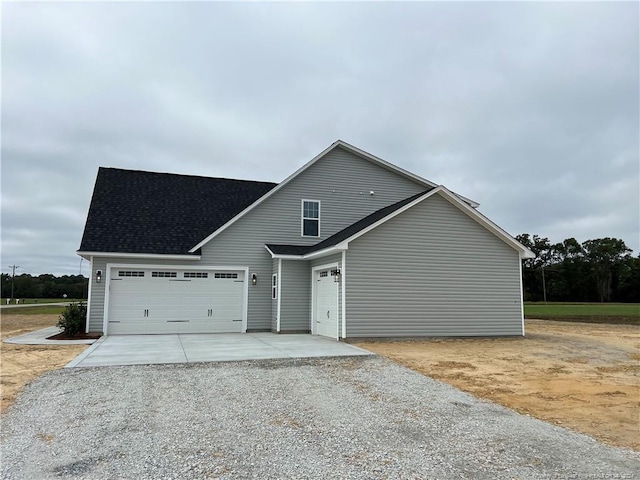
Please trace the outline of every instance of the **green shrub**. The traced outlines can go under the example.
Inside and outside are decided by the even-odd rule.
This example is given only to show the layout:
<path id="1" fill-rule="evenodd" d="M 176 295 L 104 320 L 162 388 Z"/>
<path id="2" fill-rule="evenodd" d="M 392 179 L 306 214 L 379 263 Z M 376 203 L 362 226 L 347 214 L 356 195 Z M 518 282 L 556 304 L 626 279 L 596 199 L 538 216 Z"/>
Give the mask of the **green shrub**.
<path id="1" fill-rule="evenodd" d="M 76 336 L 83 332 L 86 320 L 87 308 L 85 304 L 80 302 L 81 303 L 73 303 L 65 307 L 59 319 L 57 326 L 62 329 L 63 333 L 68 336 Z"/>

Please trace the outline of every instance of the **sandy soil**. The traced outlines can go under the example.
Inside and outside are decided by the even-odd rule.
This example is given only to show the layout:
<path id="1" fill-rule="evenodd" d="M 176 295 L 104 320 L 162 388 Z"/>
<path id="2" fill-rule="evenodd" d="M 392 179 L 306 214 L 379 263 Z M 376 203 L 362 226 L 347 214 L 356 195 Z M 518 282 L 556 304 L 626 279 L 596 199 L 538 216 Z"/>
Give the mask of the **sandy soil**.
<path id="1" fill-rule="evenodd" d="M 4 343 L 0 343 L 0 412 L 4 412 L 13 402 L 23 387 L 30 382 L 47 371 L 61 368 L 89 346 L 87 345 L 63 345 L 59 346 L 41 345 L 16 345 Z M 0 339 L 16 336 L 32 331 L 56 325 L 59 315 L 19 315 L 3 314 L 0 318 Z"/>
<path id="2" fill-rule="evenodd" d="M 526 338 L 503 338 L 430 339 L 389 342 L 357 342 L 358 345 L 386 356 L 415 370 L 451 384 L 474 395 L 494 401 L 513 409 L 587 434 L 607 443 L 640 450 L 640 330 L 637 326 L 572 323 L 528 319 Z M 0 411 L 4 412 L 25 385 L 47 371 L 61 368 L 89 346 L 83 345 L 53 346 L 12 345 L 0 343 L 0 366 L 1 388 Z M 0 322 L 0 338 L 6 338 L 57 324 L 57 315 L 2 315 Z"/>
<path id="3" fill-rule="evenodd" d="M 576 323 L 536 320 L 526 320 L 526 338 L 503 338 L 430 339 L 387 342 L 358 342 L 354 344 L 388 357 L 412 369 L 453 385 L 478 397 L 489 399 L 523 413 L 588 434 L 606 443 L 640 450 L 640 330 L 637 326 Z"/>

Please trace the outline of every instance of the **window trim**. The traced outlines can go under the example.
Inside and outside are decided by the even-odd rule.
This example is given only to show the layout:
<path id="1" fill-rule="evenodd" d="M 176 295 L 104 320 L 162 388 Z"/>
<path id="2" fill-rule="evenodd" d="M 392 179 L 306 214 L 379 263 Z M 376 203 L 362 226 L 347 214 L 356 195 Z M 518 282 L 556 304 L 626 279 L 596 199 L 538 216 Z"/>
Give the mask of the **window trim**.
<path id="1" fill-rule="evenodd" d="M 135 278 L 145 277 L 145 272 L 140 270 L 119 270 L 118 273 L 118 277 Z"/>
<path id="2" fill-rule="evenodd" d="M 321 201 L 312 199 L 306 199 L 302 198 L 301 201 L 301 237 L 318 238 L 321 236 Z M 312 202 L 317 203 L 318 207 L 318 218 L 304 217 L 304 202 Z M 304 220 L 316 220 L 318 223 L 318 235 L 304 235 Z"/>
<path id="3" fill-rule="evenodd" d="M 177 271 L 176 271 L 157 270 L 159 271 L 152 271 L 151 276 L 151 278 L 177 278 Z"/>
<path id="4" fill-rule="evenodd" d="M 208 279 L 208 272 L 204 272 L 200 271 L 197 272 L 193 271 L 187 271 L 183 272 L 183 278 L 188 279 Z"/>
<path id="5" fill-rule="evenodd" d="M 277 277 L 279 276 L 276 273 L 272 274 L 272 300 L 276 300 L 278 297 L 278 282 Z"/>
<path id="6" fill-rule="evenodd" d="M 214 272 L 214 279 L 238 279 L 238 273 L 236 272 Z"/>

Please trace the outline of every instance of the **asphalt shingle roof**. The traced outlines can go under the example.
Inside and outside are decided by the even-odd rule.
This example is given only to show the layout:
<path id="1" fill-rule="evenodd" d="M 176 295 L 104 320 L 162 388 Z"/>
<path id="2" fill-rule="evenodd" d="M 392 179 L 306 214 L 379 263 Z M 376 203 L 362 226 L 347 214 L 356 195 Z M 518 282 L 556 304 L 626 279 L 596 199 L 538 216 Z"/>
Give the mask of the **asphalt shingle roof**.
<path id="1" fill-rule="evenodd" d="M 83 236 L 79 250 L 85 252 L 103 252 L 157 254 L 185 254 L 198 243 L 276 186 L 275 183 L 204 177 L 107 168 L 99 168 Z"/>
<path id="2" fill-rule="evenodd" d="M 304 255 L 332 247 L 347 239 L 380 220 L 390 215 L 396 211 L 432 190 L 431 188 L 376 211 L 368 216 L 354 223 L 324 240 L 314 245 L 308 246 L 291 245 L 267 244 L 268 249 L 275 254 L 286 255 Z"/>

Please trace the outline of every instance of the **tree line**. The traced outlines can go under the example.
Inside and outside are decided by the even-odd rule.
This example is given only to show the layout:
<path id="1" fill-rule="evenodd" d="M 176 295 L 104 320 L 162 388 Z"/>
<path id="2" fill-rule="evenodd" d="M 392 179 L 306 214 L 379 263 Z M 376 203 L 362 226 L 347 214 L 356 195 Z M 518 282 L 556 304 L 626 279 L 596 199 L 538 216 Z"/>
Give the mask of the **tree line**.
<path id="1" fill-rule="evenodd" d="M 82 299 L 87 297 L 88 285 L 88 278 L 82 275 L 65 275 L 58 277 L 51 274 L 42 274 L 37 276 L 33 276 L 29 274 L 16 275 L 13 281 L 13 298 L 61 298 L 65 295 L 69 298 Z M 1 298 L 10 298 L 12 290 L 12 276 L 9 274 L 2 273 L 0 278 L 1 284 Z"/>
<path id="2" fill-rule="evenodd" d="M 636 257 L 632 256 L 632 250 L 620 239 L 608 237 L 590 240 L 580 243 L 574 238 L 569 238 L 559 243 L 553 244 L 547 238 L 536 235 L 522 234 L 515 237 L 520 243 L 526 246 L 536 254 L 536 258 L 523 260 L 523 292 L 525 301 L 610 302 L 640 302 L 640 254 Z"/>
<path id="3" fill-rule="evenodd" d="M 609 237 L 591 240 L 580 243 L 574 238 L 569 238 L 560 243 L 552 244 L 548 238 L 524 233 L 515 237 L 521 243 L 537 254 L 535 258 L 523 260 L 523 292 L 525 301 L 576 302 L 627 302 L 640 303 L 640 255 L 633 257 L 632 252 L 622 240 Z M 13 284 L 13 298 L 61 298 L 66 294 L 68 298 L 87 298 L 88 278 L 81 275 L 66 275 L 59 277 L 49 274 L 34 276 L 22 274 L 15 277 Z M 3 273 L 1 277 L 1 296 L 8 299 L 11 295 L 11 275 Z"/>

